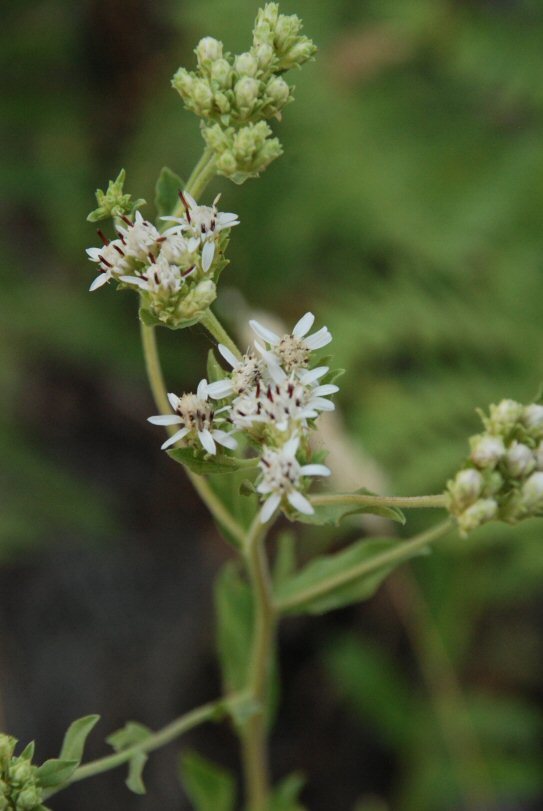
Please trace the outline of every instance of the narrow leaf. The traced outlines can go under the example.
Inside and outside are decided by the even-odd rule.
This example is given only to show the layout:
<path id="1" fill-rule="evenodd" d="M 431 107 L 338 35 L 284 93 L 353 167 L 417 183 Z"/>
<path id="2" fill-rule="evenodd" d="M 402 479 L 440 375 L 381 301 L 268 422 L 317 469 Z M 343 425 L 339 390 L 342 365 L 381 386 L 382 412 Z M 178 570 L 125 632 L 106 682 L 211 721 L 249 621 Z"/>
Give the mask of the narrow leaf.
<path id="1" fill-rule="evenodd" d="M 300 773 L 293 773 L 285 778 L 273 789 L 269 806 L 269 811 L 304 811 L 304 807 L 300 803 L 298 799 L 300 793 L 305 783 L 305 778 Z"/>
<path id="2" fill-rule="evenodd" d="M 106 740 L 116 751 L 120 751 L 142 742 L 152 733 L 150 729 L 144 725 L 136 722 L 127 722 L 124 727 L 108 736 Z"/>
<path id="3" fill-rule="evenodd" d="M 65 734 L 59 758 L 77 760 L 80 762 L 83 756 L 84 748 L 87 737 L 98 721 L 100 717 L 99 715 L 89 715 L 78 719 L 71 724 Z"/>
<path id="4" fill-rule="evenodd" d="M 236 788 L 234 778 L 228 771 L 204 758 L 194 751 L 187 751 L 182 755 L 180 765 L 181 777 L 184 788 L 196 811 L 234 811 Z"/>
<path id="5" fill-rule="evenodd" d="M 38 769 L 37 775 L 41 787 L 46 788 L 57 786 L 67 782 L 76 770 L 79 764 L 79 760 L 73 760 L 51 759 L 44 762 Z"/>
<path id="6" fill-rule="evenodd" d="M 248 584 L 243 580 L 235 563 L 229 562 L 220 571 L 215 587 L 215 598 L 217 645 L 225 692 L 236 692 L 242 690 L 246 685 L 252 633 L 253 615 L 253 598 Z"/>
<path id="7" fill-rule="evenodd" d="M 163 167 L 157 180 L 155 188 L 155 205 L 158 217 L 172 214 L 177 204 L 179 191 L 183 189 L 183 182 L 179 176 L 167 167 Z"/>
<path id="8" fill-rule="evenodd" d="M 35 742 L 33 741 L 27 745 L 21 753 L 20 757 L 31 761 L 34 755 L 35 747 Z"/>
<path id="9" fill-rule="evenodd" d="M 203 452 L 199 452 L 190 447 L 185 447 L 181 448 L 177 448 L 167 451 L 169 456 L 175 461 L 184 465 L 194 472 L 203 475 L 229 473 L 233 473 L 239 470 L 240 466 L 234 457 L 229 457 L 223 454 L 217 457 L 207 457 Z"/>
<path id="10" fill-rule="evenodd" d="M 144 752 L 138 752 L 130 759 L 128 769 L 129 769 L 127 778 L 125 782 L 128 788 L 133 792 L 141 795 L 146 793 L 146 789 L 143 780 L 142 775 L 143 769 L 149 757 Z"/>

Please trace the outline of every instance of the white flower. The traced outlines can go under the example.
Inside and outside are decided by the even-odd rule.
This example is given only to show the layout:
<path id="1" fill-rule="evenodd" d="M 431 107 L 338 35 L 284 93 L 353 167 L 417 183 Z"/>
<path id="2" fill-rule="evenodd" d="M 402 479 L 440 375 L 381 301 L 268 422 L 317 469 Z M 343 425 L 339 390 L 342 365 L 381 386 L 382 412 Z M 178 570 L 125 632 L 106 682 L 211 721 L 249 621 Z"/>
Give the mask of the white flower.
<path id="1" fill-rule="evenodd" d="M 543 428 L 543 406 L 535 403 L 524 408 L 523 420 L 527 427 L 532 430 L 539 431 Z"/>
<path id="2" fill-rule="evenodd" d="M 265 368 L 263 362 L 252 353 L 245 354 L 241 359 L 236 357 L 224 344 L 218 344 L 218 350 L 233 370 L 230 377 L 222 379 L 208 385 L 208 391 L 210 396 L 215 399 L 223 399 L 235 395 L 240 395 L 253 388 L 262 380 Z"/>
<path id="3" fill-rule="evenodd" d="M 177 265 L 170 264 L 164 255 L 160 254 L 158 258 L 149 265 L 141 275 L 135 276 L 121 276 L 120 281 L 138 286 L 142 290 L 154 294 L 167 296 L 174 295 L 180 290 L 184 282 L 184 277 L 194 271 L 194 267 L 182 273 Z"/>
<path id="4" fill-rule="evenodd" d="M 487 434 L 482 434 L 472 438 L 471 442 L 472 446 L 471 459 L 479 468 L 494 467 L 499 460 L 505 455 L 505 447 L 503 441 L 500 437 L 494 436 Z"/>
<path id="5" fill-rule="evenodd" d="M 260 521 L 265 524 L 273 515 L 284 499 L 297 511 L 304 514 L 313 514 L 314 510 L 307 498 L 300 492 L 301 481 L 304 477 L 321 476 L 330 476 L 330 471 L 326 466 L 319 464 L 300 465 L 296 458 L 300 438 L 294 434 L 280 449 L 276 450 L 265 447 L 259 464 L 262 475 L 261 480 L 257 487 L 257 491 L 262 495 L 267 496 L 260 513 Z"/>
<path id="6" fill-rule="evenodd" d="M 267 347 L 263 347 L 256 341 L 255 345 L 270 366 L 270 372 L 276 377 L 278 366 L 288 373 L 308 367 L 311 352 L 326 346 L 333 339 L 326 326 L 311 335 L 306 335 L 314 324 L 315 317 L 312 313 L 308 312 L 297 322 L 291 334 L 280 336 L 265 327 L 255 320 L 249 322 L 251 327 L 258 337 L 271 347 L 271 351 Z"/>
<path id="7" fill-rule="evenodd" d="M 123 218 L 127 228 L 119 227 L 118 232 L 123 244 L 126 254 L 130 257 L 138 261 L 145 262 L 149 261 L 149 254 L 160 239 L 160 235 L 157 229 L 152 224 L 145 220 L 138 210 L 133 223 L 127 218 Z"/>
<path id="8" fill-rule="evenodd" d="M 238 216 L 233 213 L 218 212 L 217 205 L 220 195 L 216 197 L 211 207 L 197 204 L 193 197 L 187 192 L 182 192 L 181 199 L 185 208 L 185 214 L 182 218 L 170 217 L 162 217 L 163 220 L 174 222 L 181 226 L 182 230 L 189 238 L 188 244 L 190 252 L 200 247 L 202 248 L 202 267 L 205 273 L 209 270 L 214 258 L 216 242 L 220 232 L 239 224 Z"/>
<path id="9" fill-rule="evenodd" d="M 175 414 L 151 416 L 147 420 L 153 424 L 165 426 L 180 425 L 180 429 L 163 444 L 160 448 L 165 449 L 182 439 L 186 438 L 199 441 L 206 452 L 212 455 L 216 454 L 216 443 L 230 449 L 235 449 L 237 444 L 234 438 L 226 432 L 213 426 L 223 421 L 220 416 L 217 420 L 216 415 L 227 409 L 221 409 L 216 413 L 208 401 L 208 382 L 204 379 L 199 382 L 196 394 L 192 393 L 185 394 L 180 397 L 172 393 L 168 393 L 168 399 Z"/>
<path id="10" fill-rule="evenodd" d="M 505 463 L 508 473 L 515 478 L 522 478 L 532 472 L 536 465 L 536 459 L 531 449 L 524 444 L 517 441 L 513 441 L 506 454 L 505 459 Z"/>
<path id="11" fill-rule="evenodd" d="M 195 260 L 194 251 L 189 250 L 189 245 L 188 240 L 184 237 L 179 229 L 170 229 L 161 239 L 161 246 L 160 255 L 163 255 L 169 263 L 179 265 L 185 268 L 189 268 L 195 264 Z"/>
<path id="12" fill-rule="evenodd" d="M 121 240 L 118 239 L 110 241 L 104 239 L 106 244 L 99 248 L 95 247 L 86 249 L 86 253 L 91 261 L 99 265 L 100 273 L 93 281 L 90 286 L 89 290 L 94 291 L 108 282 L 113 278 L 117 279 L 129 270 L 129 263 L 125 248 Z"/>

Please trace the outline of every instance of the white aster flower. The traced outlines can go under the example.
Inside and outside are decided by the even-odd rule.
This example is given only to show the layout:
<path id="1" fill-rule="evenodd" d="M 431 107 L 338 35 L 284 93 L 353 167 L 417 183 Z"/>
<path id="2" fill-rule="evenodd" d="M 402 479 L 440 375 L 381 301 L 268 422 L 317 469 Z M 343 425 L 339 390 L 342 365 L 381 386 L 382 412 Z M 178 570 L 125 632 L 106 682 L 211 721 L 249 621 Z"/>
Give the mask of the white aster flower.
<path id="1" fill-rule="evenodd" d="M 86 252 L 90 261 L 98 264 L 100 272 L 91 284 L 89 290 L 94 291 L 108 282 L 113 278 L 117 279 L 129 270 L 129 263 L 123 243 L 118 239 L 110 241 L 103 237 L 104 241 L 104 245 L 98 249 L 98 247 L 88 248 Z"/>
<path id="2" fill-rule="evenodd" d="M 278 366 L 288 373 L 306 368 L 309 363 L 311 352 L 326 346 L 333 339 L 326 326 L 311 335 L 306 335 L 314 324 L 315 317 L 312 313 L 308 312 L 297 322 L 291 333 L 280 336 L 265 327 L 255 320 L 249 322 L 252 329 L 268 346 L 262 346 L 256 341 L 255 345 L 270 366 L 270 372 L 276 376 Z"/>
<path id="3" fill-rule="evenodd" d="M 219 413 L 228 410 L 225 408 L 215 412 L 208 400 L 208 382 L 204 379 L 199 382 L 196 394 L 192 393 L 185 394 L 180 397 L 168 392 L 168 399 L 175 414 L 151 416 L 147 420 L 153 424 L 165 426 L 180 425 L 180 429 L 160 446 L 164 450 L 184 438 L 189 440 L 198 441 L 207 453 L 215 455 L 217 450 L 216 443 L 233 450 L 237 447 L 236 441 L 230 434 L 214 426 L 222 423 L 224 417 L 216 417 Z"/>
<path id="4" fill-rule="evenodd" d="M 167 296 L 174 295 L 179 291 L 184 283 L 184 277 L 194 271 L 193 267 L 181 274 L 180 268 L 176 265 L 169 263 L 164 255 L 160 254 L 158 258 L 150 263 L 143 273 L 139 275 L 129 276 L 121 276 L 120 281 L 129 284 L 134 284 L 142 290 L 157 295 L 163 295 Z"/>
<path id="5" fill-rule="evenodd" d="M 209 270 L 214 259 L 216 242 L 221 231 L 239 224 L 238 216 L 233 213 L 218 212 L 217 205 L 220 195 L 215 198 L 212 206 L 198 205 L 192 196 L 184 191 L 180 196 L 185 208 L 185 215 L 180 218 L 168 216 L 161 219 L 179 224 L 183 231 L 188 237 L 188 245 L 191 252 L 200 247 L 202 248 L 202 267 L 205 273 Z"/>
<path id="6" fill-rule="evenodd" d="M 326 466 L 319 464 L 300 465 L 296 458 L 300 438 L 295 434 L 279 449 L 264 448 L 259 464 L 262 475 L 256 490 L 262 495 L 267 496 L 260 513 L 260 521 L 265 524 L 272 516 L 285 499 L 298 512 L 309 515 L 315 511 L 310 503 L 300 490 L 300 486 L 304 477 L 322 476 L 330 476 L 330 470 Z"/>
<path id="7" fill-rule="evenodd" d="M 133 222 L 127 218 L 122 218 L 126 224 L 127 228 L 119 227 L 118 231 L 120 239 L 122 240 L 125 251 L 128 256 L 138 261 L 147 262 L 149 256 L 156 244 L 160 239 L 160 235 L 157 229 L 152 224 L 145 220 L 139 211 L 137 211 Z"/>
<path id="8" fill-rule="evenodd" d="M 254 387 L 262 380 L 265 369 L 264 363 L 252 353 L 245 354 L 241 359 L 236 357 L 225 345 L 219 344 L 218 349 L 222 356 L 232 368 L 232 372 L 229 377 L 222 379 L 208 385 L 208 391 L 210 396 L 215 399 L 223 399 L 235 395 L 241 395 Z"/>
<path id="9" fill-rule="evenodd" d="M 161 246 L 160 255 L 163 255 L 169 263 L 188 268 L 195 264 L 195 260 L 194 251 L 190 251 L 188 241 L 182 234 L 180 229 L 170 229 L 161 239 Z"/>

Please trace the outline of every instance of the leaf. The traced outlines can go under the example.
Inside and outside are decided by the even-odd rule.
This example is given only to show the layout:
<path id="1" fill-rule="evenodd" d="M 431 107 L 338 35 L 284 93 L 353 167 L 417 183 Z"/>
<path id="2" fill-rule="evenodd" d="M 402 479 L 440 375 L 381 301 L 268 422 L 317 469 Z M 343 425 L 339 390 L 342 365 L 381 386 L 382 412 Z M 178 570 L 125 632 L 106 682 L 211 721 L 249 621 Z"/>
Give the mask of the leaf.
<path id="1" fill-rule="evenodd" d="M 152 733 L 150 729 L 144 725 L 137 722 L 130 721 L 122 728 L 113 733 L 106 738 L 107 743 L 111 745 L 115 751 L 121 751 L 144 741 Z"/>
<path id="2" fill-rule="evenodd" d="M 236 692 L 245 688 L 247 681 L 247 672 L 251 645 L 253 618 L 253 600 L 250 588 L 246 581 L 242 579 L 238 566 L 233 562 L 229 562 L 220 571 L 215 586 L 216 635 L 218 652 L 225 692 Z"/>
<path id="3" fill-rule="evenodd" d="M 269 811 L 304 811 L 304 807 L 299 803 L 298 798 L 299 794 L 305 783 L 305 778 L 300 773 L 293 773 L 282 780 L 273 790 L 270 798 Z"/>
<path id="4" fill-rule="evenodd" d="M 37 775 L 41 787 L 46 788 L 57 786 L 67 782 L 80 764 L 78 760 L 51 759 L 44 762 L 38 769 Z"/>
<path id="5" fill-rule="evenodd" d="M 242 484 L 256 477 L 257 467 L 244 467 L 227 475 L 218 474 L 209 477 L 208 481 L 214 492 L 238 524 L 243 532 L 248 531 L 259 509 L 259 501 L 255 492 L 246 494 L 248 491 L 244 485 L 244 493 L 240 494 L 240 488 Z M 220 530 L 225 539 L 235 547 L 239 549 L 240 541 L 230 533 L 223 525 L 219 523 Z"/>
<path id="6" fill-rule="evenodd" d="M 314 514 L 310 515 L 305 515 L 301 514 L 297 515 L 297 520 L 304 523 L 315 525 L 327 525 L 338 526 L 344 518 L 357 514 L 370 514 L 380 516 L 402 524 L 407 523 L 403 513 L 400 509 L 393 507 L 371 506 L 351 504 L 344 504 L 342 505 L 314 505 Z M 369 495 L 377 495 L 364 488 L 360 488 L 354 494 Z"/>
<path id="7" fill-rule="evenodd" d="M 98 721 L 100 717 L 99 715 L 88 715 L 74 721 L 69 727 L 65 734 L 59 757 L 66 759 L 74 759 L 80 762 L 83 756 L 84 748 L 87 737 Z"/>
<path id="8" fill-rule="evenodd" d="M 155 191 L 155 205 L 158 217 L 171 215 L 175 208 L 178 201 L 178 195 L 184 186 L 183 182 L 179 176 L 167 167 L 163 167 L 156 182 Z"/>
<path id="9" fill-rule="evenodd" d="M 234 778 L 228 771 L 206 759 L 194 751 L 187 751 L 182 754 L 180 766 L 181 777 L 184 788 L 196 811 L 234 811 L 236 788 Z"/>
<path id="10" fill-rule="evenodd" d="M 281 584 L 294 574 L 296 567 L 296 539 L 293 533 L 287 530 L 279 535 L 276 542 L 277 548 L 277 552 L 273 569 L 273 582 L 275 587 L 279 588 Z"/>
<path id="11" fill-rule="evenodd" d="M 35 747 L 35 741 L 31 741 L 24 749 L 19 756 L 22 758 L 31 761 L 34 755 Z"/>
<path id="12" fill-rule="evenodd" d="M 385 578 L 395 567 L 409 558 L 422 553 L 419 551 L 381 567 L 352 581 L 342 583 L 320 595 L 317 589 L 337 576 L 349 573 L 354 567 L 372 560 L 391 550 L 401 549 L 403 542 L 393 539 L 385 538 L 381 539 L 361 540 L 354 543 L 344 550 L 334 554 L 322 556 L 311 561 L 306 567 L 279 586 L 276 592 L 276 598 L 280 604 L 306 592 L 308 598 L 291 609 L 286 606 L 286 613 L 300 613 L 319 614 L 357 602 L 368 599 L 374 594 Z"/>
<path id="13" fill-rule="evenodd" d="M 146 789 L 142 777 L 143 769 L 149 757 L 143 752 L 138 752 L 129 760 L 128 775 L 125 782 L 127 787 L 133 792 L 141 795 L 146 793 Z"/>
<path id="14" fill-rule="evenodd" d="M 201 452 L 197 451 L 191 447 L 186 447 L 182 448 L 175 448 L 167 451 L 168 455 L 175 461 L 186 466 L 196 474 L 203 475 L 229 473 L 233 473 L 239 470 L 241 467 L 235 457 L 230 457 L 223 454 L 218 457 L 208 456 Z"/>
<path id="15" fill-rule="evenodd" d="M 211 348 L 208 352 L 207 363 L 207 378 L 209 382 L 215 382 L 226 377 L 225 371 L 220 364 L 214 352 Z"/>

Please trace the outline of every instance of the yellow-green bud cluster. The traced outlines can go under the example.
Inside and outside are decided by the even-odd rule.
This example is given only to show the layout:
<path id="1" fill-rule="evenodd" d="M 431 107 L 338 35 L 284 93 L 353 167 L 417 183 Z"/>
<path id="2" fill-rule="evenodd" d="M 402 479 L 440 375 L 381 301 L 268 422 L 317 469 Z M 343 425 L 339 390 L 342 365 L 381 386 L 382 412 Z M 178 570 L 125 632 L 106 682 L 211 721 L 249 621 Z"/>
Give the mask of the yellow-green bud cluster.
<path id="1" fill-rule="evenodd" d="M 123 168 L 115 180 L 110 180 L 106 191 L 99 189 L 96 192 L 97 207 L 88 215 L 87 220 L 91 222 L 97 222 L 106 219 L 127 216 L 132 214 L 145 203 L 145 199 L 140 199 L 133 201 L 131 195 L 123 191 L 124 184 L 126 177 L 126 173 Z"/>
<path id="2" fill-rule="evenodd" d="M 267 119 L 275 118 L 280 119 L 282 110 L 292 99 L 292 89 L 282 75 L 288 70 L 300 66 L 313 57 L 316 47 L 310 39 L 301 33 L 302 23 L 296 15 L 281 15 L 277 3 L 269 3 L 258 12 L 253 33 L 253 45 L 249 51 L 236 55 L 225 53 L 221 42 L 211 37 L 204 37 L 196 46 L 197 68 L 194 72 L 181 67 L 173 77 L 172 84 L 183 100 L 185 107 L 203 119 L 203 134 L 208 145 L 217 150 L 218 172 L 239 183 L 256 175 L 281 153 L 281 147 L 267 126 L 257 126 Z M 224 132 L 224 139 L 219 139 L 216 130 Z"/>
<path id="3" fill-rule="evenodd" d="M 31 763 L 31 754 L 28 750 L 20 756 L 14 756 L 14 751 L 17 741 L 13 738 L 4 734 L 0 734 L 0 811 L 33 811 L 42 807 L 42 790 L 39 784 L 37 773 L 37 767 Z"/>
<path id="4" fill-rule="evenodd" d="M 449 510 L 456 518 L 462 532 L 467 533 L 487 522 L 495 519 L 515 523 L 525 518 L 543 514 L 543 405 L 536 403 L 525 406 L 512 400 L 504 400 L 490 407 L 488 416 L 480 412 L 485 431 L 470 438 L 471 453 L 465 465 L 448 484 Z"/>

